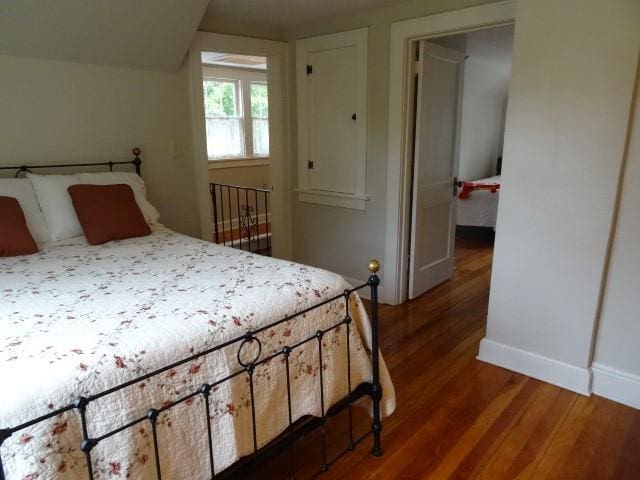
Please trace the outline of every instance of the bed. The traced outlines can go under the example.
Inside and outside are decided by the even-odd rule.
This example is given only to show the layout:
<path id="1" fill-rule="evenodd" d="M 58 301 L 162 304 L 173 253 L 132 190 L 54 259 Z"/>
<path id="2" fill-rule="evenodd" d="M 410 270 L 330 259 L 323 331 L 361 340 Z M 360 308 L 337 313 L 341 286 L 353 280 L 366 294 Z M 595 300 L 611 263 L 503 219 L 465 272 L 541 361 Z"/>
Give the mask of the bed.
<path id="1" fill-rule="evenodd" d="M 14 479 L 159 478 L 209 478 L 231 472 L 241 458 L 262 453 L 307 418 L 321 422 L 338 407 L 351 409 L 358 400 L 367 400 L 372 416 L 373 454 L 380 455 L 380 418 L 392 412 L 396 404 L 389 374 L 377 351 L 377 264 L 366 284 L 373 296 L 371 323 L 355 290 L 338 275 L 326 271 L 193 239 L 155 224 L 150 235 L 91 247 L 82 237 L 44 243 L 36 255 L 0 259 L 0 289 L 2 406 L 0 410 L 0 478 Z M 323 457 L 320 469 L 326 469 L 331 460 Z M 349 450 L 361 439 L 350 438 Z"/>
<path id="2" fill-rule="evenodd" d="M 495 228 L 496 224 L 498 206 L 500 190 L 486 189 L 477 189 L 470 192 L 468 198 L 457 198 L 457 219 L 456 223 L 459 226 L 488 227 Z M 476 180 L 471 183 L 483 185 L 501 185 L 501 175 Z"/>

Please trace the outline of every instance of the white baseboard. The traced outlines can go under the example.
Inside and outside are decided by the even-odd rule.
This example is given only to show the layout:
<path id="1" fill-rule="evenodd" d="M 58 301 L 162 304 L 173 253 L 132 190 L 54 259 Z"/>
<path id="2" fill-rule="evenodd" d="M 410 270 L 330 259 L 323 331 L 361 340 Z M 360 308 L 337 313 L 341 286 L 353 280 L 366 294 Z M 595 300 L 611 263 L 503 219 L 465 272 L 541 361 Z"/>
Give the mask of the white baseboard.
<path id="1" fill-rule="evenodd" d="M 595 362 L 591 366 L 593 376 L 592 389 L 593 393 L 609 399 L 635 408 L 640 410 L 640 376 L 626 372 Z"/>
<path id="2" fill-rule="evenodd" d="M 591 369 L 577 367 L 554 359 L 496 342 L 485 337 L 481 342 L 478 356 L 479 360 L 506 368 L 561 387 L 585 395 L 591 395 Z"/>

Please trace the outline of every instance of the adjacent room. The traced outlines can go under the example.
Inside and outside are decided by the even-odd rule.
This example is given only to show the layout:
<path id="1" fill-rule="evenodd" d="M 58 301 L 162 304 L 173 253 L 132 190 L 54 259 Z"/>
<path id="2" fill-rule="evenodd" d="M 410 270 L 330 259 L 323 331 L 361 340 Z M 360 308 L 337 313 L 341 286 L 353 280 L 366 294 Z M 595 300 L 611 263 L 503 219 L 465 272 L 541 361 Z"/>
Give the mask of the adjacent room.
<path id="1" fill-rule="evenodd" d="M 408 128 L 412 131 L 411 159 L 410 234 L 409 242 L 408 291 L 405 298 L 415 299 L 432 288 L 452 278 L 456 268 L 456 249 L 465 245 L 491 256 L 496 225 L 501 175 L 505 119 L 508 96 L 514 25 L 508 25 L 447 36 L 428 38 L 412 42 L 415 70 L 409 74 L 413 79 L 413 93 L 406 98 L 406 108 L 413 111 Z"/>
<path id="2" fill-rule="evenodd" d="M 640 476 L 640 305 L 635 287 L 640 279 L 640 5 L 637 0 L 351 0 L 347 2 L 272 0 L 0 1 L 0 480 L 195 479 L 345 479 L 638 480 Z"/>

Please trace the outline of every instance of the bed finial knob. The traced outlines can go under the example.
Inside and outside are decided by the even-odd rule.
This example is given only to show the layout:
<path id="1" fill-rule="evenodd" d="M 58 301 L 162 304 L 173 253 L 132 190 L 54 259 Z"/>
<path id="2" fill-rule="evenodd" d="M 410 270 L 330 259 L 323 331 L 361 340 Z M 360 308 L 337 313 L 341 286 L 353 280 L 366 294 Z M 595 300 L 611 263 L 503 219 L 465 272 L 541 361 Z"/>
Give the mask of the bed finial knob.
<path id="1" fill-rule="evenodd" d="M 132 153 L 133 153 L 135 157 L 139 157 L 140 153 L 141 155 L 141 149 L 139 147 L 135 147 L 132 149 Z"/>
<path id="2" fill-rule="evenodd" d="M 373 259 L 369 261 L 368 266 L 368 270 L 373 274 L 374 274 L 379 271 L 380 267 L 380 263 L 378 260 L 374 259 Z"/>

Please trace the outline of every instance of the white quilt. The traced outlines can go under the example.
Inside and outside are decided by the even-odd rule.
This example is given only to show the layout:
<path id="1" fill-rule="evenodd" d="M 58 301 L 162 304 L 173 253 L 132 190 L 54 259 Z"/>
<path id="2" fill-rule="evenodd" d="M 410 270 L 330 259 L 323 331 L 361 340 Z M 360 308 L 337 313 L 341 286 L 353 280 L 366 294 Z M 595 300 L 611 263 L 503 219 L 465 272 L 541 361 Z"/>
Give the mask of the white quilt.
<path id="1" fill-rule="evenodd" d="M 13 426 L 73 402 L 80 395 L 90 395 L 236 337 L 342 292 L 349 285 L 337 274 L 286 261 L 259 256 L 186 237 L 164 229 L 155 229 L 151 236 L 89 247 L 83 238 L 45 244 L 38 255 L 0 259 L 0 377 L 2 393 L 0 428 Z M 236 345 L 89 404 L 89 435 L 94 438 L 190 392 L 238 370 Z M 79 448 L 82 436 L 78 412 L 71 411 L 12 435 L 1 448 L 7 479 L 86 479 L 85 457 Z M 203 398 L 198 396 L 161 414 L 158 429 L 163 478 L 182 479 L 208 478 L 208 447 Z M 248 374 L 244 373 L 212 391 L 210 400 L 216 470 L 220 471 L 253 450 Z M 156 478 L 150 423 L 146 421 L 100 442 L 92 451 L 95 478 Z M 282 355 L 254 370 L 258 445 L 263 446 L 288 426 L 285 366 Z M 291 353 L 291 377 L 294 420 L 304 415 L 320 415 L 318 343 L 316 339 Z M 262 358 L 340 321 L 344 316 L 344 301 L 336 302 L 261 333 Z M 347 394 L 346 330 L 344 324 L 322 338 L 325 409 Z M 372 379 L 369 356 L 370 324 L 359 298 L 353 294 L 349 307 L 356 328 L 350 328 L 352 387 Z M 382 361 L 383 411 L 388 415 L 395 407 L 394 390 Z"/>

